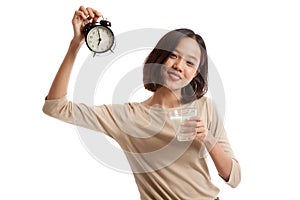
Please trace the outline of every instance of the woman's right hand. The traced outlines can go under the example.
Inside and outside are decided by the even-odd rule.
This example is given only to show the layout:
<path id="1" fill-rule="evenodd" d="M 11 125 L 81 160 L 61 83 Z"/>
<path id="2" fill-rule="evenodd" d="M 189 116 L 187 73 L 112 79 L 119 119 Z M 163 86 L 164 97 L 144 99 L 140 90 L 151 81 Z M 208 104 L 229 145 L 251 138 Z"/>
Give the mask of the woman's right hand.
<path id="1" fill-rule="evenodd" d="M 74 36 L 73 40 L 77 41 L 80 45 L 81 44 L 84 42 L 84 38 L 85 36 L 83 32 L 83 29 L 86 24 L 92 22 L 92 23 L 96 23 L 96 22 L 102 15 L 100 12 L 94 9 L 89 7 L 85 8 L 84 6 L 80 6 L 80 8 L 79 9 L 75 11 L 72 21 Z"/>

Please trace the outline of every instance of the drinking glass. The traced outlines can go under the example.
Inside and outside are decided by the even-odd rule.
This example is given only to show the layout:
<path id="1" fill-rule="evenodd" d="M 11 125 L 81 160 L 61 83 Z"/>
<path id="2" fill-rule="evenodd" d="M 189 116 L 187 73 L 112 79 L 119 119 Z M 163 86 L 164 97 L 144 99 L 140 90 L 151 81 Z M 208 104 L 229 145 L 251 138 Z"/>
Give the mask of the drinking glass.
<path id="1" fill-rule="evenodd" d="M 192 117 L 197 116 L 198 112 L 196 107 L 181 107 L 183 108 L 173 109 L 169 112 L 169 116 L 172 123 L 174 129 L 176 133 L 176 137 L 178 141 L 190 141 L 194 139 L 196 133 L 195 131 L 187 133 L 183 133 L 182 131 L 184 131 L 184 127 L 180 125 L 184 122 L 184 121 L 189 119 Z"/>

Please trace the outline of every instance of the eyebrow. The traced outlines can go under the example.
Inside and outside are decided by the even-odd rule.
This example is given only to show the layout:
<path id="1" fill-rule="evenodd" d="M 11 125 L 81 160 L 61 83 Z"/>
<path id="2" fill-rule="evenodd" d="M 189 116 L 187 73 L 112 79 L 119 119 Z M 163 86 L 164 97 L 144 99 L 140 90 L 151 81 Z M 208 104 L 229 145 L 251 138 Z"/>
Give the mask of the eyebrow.
<path id="1" fill-rule="evenodd" d="M 200 60 L 196 57 L 192 55 L 187 55 L 187 57 L 193 59 L 197 61 L 198 61 Z M 174 51 L 180 54 L 182 54 L 179 50 L 175 49 L 174 50 Z"/>

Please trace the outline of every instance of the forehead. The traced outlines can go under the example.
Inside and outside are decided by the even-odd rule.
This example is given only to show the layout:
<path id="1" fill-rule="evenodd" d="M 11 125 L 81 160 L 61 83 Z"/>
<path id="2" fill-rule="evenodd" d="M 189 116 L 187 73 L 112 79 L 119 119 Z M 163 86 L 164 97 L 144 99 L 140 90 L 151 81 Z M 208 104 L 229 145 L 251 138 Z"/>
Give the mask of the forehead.
<path id="1" fill-rule="evenodd" d="M 187 37 L 185 37 L 181 39 L 175 49 L 175 51 L 179 52 L 183 56 L 187 58 L 191 58 L 195 59 L 200 60 L 201 52 L 199 45 L 195 39 Z"/>

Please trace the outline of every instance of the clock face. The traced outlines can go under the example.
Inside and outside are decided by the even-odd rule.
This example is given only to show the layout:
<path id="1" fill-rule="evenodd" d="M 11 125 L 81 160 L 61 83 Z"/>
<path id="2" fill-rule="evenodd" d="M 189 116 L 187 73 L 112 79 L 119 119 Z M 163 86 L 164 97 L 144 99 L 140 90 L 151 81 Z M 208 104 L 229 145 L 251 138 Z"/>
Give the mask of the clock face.
<path id="1" fill-rule="evenodd" d="M 87 33 L 86 38 L 86 42 L 90 50 L 97 53 L 102 53 L 107 51 L 111 49 L 113 45 L 114 41 L 114 36 L 112 32 L 109 28 L 102 26 L 95 26 Z"/>

